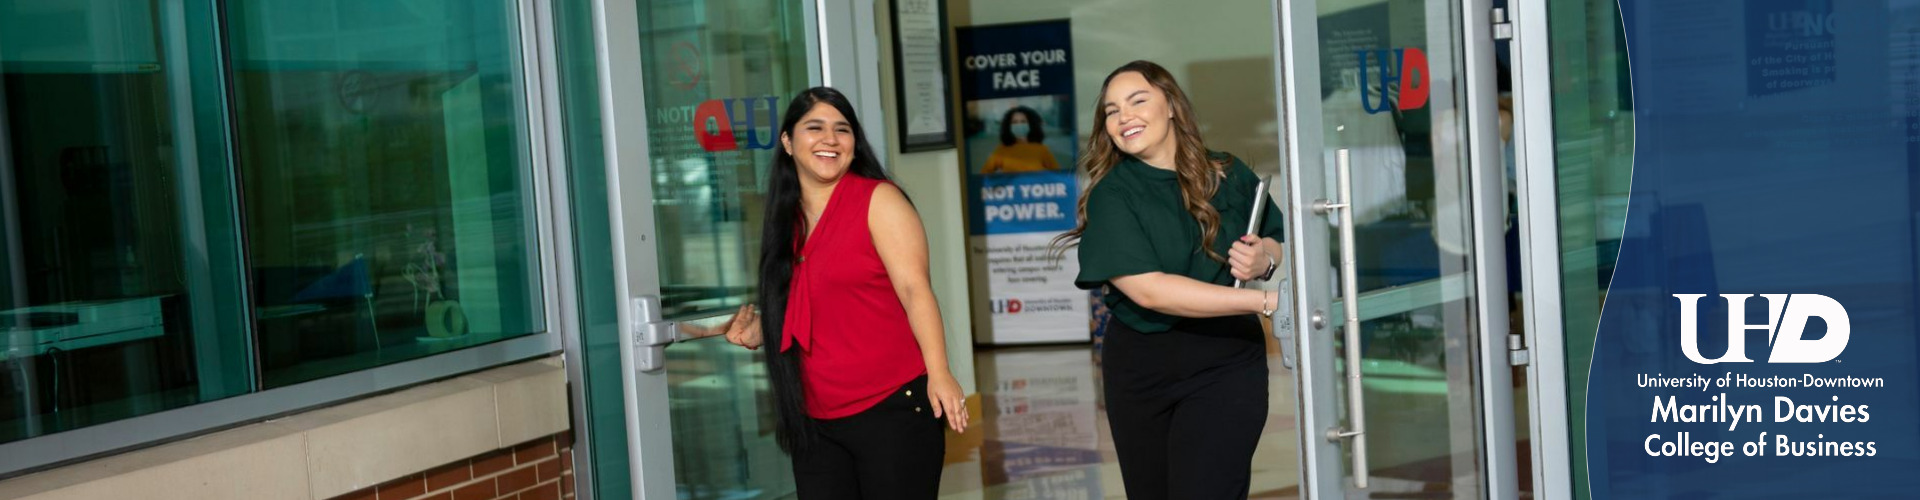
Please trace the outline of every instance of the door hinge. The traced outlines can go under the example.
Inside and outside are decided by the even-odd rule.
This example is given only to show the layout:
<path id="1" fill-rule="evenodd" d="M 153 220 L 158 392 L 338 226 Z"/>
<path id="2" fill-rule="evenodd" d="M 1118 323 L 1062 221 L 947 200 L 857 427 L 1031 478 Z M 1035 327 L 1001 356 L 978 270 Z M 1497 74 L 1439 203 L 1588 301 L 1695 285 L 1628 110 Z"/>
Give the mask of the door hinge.
<path id="1" fill-rule="evenodd" d="M 1514 29 L 1505 8 L 1494 8 L 1492 11 L 1492 24 L 1493 38 L 1496 40 L 1511 40 L 1514 35 Z"/>
<path id="2" fill-rule="evenodd" d="M 1531 360 L 1530 355 L 1530 351 L 1526 348 L 1523 335 L 1519 334 L 1509 334 L 1508 339 L 1509 362 L 1511 366 L 1522 366 L 1529 365 Z"/>

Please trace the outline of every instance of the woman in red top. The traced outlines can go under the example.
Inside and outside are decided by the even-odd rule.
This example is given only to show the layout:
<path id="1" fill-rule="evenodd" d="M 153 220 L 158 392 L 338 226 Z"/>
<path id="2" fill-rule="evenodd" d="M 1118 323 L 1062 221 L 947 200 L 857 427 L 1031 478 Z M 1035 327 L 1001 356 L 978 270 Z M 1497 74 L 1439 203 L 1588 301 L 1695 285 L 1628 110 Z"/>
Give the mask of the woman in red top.
<path id="1" fill-rule="evenodd" d="M 941 317 L 930 286 L 928 249 L 922 224 L 906 196 L 887 179 L 846 97 L 832 88 L 816 87 L 797 94 L 782 118 L 781 145 L 769 178 L 757 304 L 765 320 L 745 306 L 729 324 L 728 340 L 753 350 L 765 342 L 775 349 L 766 356 L 780 420 L 776 437 L 791 456 L 800 499 L 851 500 L 935 499 L 945 446 L 942 424 L 962 432 L 968 422 L 961 389 L 948 368 Z"/>

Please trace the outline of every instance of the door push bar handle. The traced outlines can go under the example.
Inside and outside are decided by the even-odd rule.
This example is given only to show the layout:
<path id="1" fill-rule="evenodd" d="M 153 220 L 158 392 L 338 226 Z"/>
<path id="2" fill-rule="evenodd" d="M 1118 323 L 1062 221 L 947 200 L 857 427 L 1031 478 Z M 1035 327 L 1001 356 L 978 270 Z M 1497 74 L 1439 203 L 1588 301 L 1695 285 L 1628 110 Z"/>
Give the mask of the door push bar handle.
<path id="1" fill-rule="evenodd" d="M 642 430 L 640 418 L 641 398 L 640 388 L 644 373 L 656 373 L 665 367 L 665 347 L 675 341 L 677 328 L 674 322 L 664 321 L 660 298 L 653 295 L 630 298 L 628 323 L 619 328 L 618 341 L 622 349 L 620 353 L 624 407 L 624 424 L 629 439 L 638 439 Z M 628 446 L 628 455 L 633 491 L 641 492 L 645 474 L 639 446 Z"/>
<path id="2" fill-rule="evenodd" d="M 1285 369 L 1292 370 L 1297 366 L 1296 359 L 1297 341 L 1296 336 L 1302 334 L 1293 324 L 1293 318 L 1288 318 L 1283 322 L 1268 318 L 1273 328 L 1273 333 L 1278 341 L 1281 357 L 1281 363 Z M 1290 283 L 1281 286 L 1291 286 Z M 1320 314 L 1316 309 L 1315 314 Z"/>
<path id="3" fill-rule="evenodd" d="M 1315 211 L 1321 213 L 1337 211 L 1341 269 L 1340 282 L 1344 316 L 1345 365 L 1347 382 L 1348 427 L 1335 427 L 1327 431 L 1327 438 L 1331 441 L 1346 440 L 1350 448 L 1351 470 L 1356 488 L 1366 489 L 1369 483 L 1367 451 L 1366 419 L 1360 357 L 1361 336 L 1358 307 L 1357 263 L 1352 205 L 1353 201 L 1349 150 L 1341 149 L 1336 152 L 1336 172 L 1339 203 L 1329 203 L 1323 200 L 1315 203 Z"/>
<path id="4" fill-rule="evenodd" d="M 631 299 L 630 305 L 633 312 L 631 323 L 622 331 L 620 343 L 632 351 L 633 366 L 630 375 L 657 372 L 665 368 L 665 348 L 677 340 L 677 323 L 663 319 L 661 301 L 658 296 L 645 295 Z"/>

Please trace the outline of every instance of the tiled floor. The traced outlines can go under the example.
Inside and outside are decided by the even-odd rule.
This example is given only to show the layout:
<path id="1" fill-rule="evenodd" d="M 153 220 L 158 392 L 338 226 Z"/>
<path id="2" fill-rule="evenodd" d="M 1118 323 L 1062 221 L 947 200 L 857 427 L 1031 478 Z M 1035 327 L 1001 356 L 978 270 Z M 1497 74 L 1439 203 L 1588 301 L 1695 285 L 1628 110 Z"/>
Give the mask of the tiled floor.
<path id="1" fill-rule="evenodd" d="M 1099 370 L 1092 346 L 1068 346 L 1007 348 L 977 351 L 975 362 L 983 415 L 966 434 L 949 433 L 947 465 L 942 478 L 941 498 L 957 500 L 1081 500 L 1126 498 L 1105 414 Z M 1252 498 L 1295 498 L 1298 479 L 1292 372 L 1282 368 L 1270 344 L 1270 417 L 1258 445 L 1253 466 Z"/>

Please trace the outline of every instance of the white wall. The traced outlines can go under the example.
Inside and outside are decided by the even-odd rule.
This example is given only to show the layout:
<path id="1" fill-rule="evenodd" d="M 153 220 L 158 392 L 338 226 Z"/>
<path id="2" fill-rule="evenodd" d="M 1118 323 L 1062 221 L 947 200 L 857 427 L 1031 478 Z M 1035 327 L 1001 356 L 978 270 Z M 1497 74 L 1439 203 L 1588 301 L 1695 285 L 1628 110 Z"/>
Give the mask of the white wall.
<path id="1" fill-rule="evenodd" d="M 964 194 L 965 188 L 958 150 L 952 149 L 920 153 L 901 153 L 897 148 L 902 142 L 898 134 L 899 113 L 895 92 L 892 29 L 890 23 L 891 6 L 889 0 L 877 0 L 875 4 L 881 60 L 878 69 L 881 77 L 882 101 L 887 116 L 883 122 L 889 137 L 885 163 L 890 173 L 912 200 L 926 228 L 930 250 L 930 274 L 943 317 L 950 364 L 954 375 L 968 395 L 978 392 L 973 361 L 973 321 L 970 313 Z"/>

